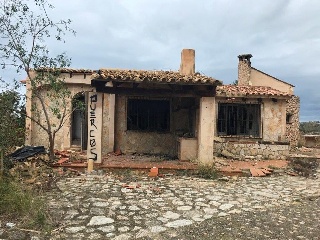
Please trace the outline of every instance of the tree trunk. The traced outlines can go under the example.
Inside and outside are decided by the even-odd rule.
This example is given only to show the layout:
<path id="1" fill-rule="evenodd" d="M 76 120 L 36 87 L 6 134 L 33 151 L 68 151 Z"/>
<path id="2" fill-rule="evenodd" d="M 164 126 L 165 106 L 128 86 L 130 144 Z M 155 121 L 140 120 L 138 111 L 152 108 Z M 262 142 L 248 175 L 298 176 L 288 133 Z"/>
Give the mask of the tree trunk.
<path id="1" fill-rule="evenodd" d="M 55 158 L 54 149 L 54 136 L 51 134 L 49 134 L 49 158 L 52 162 Z"/>

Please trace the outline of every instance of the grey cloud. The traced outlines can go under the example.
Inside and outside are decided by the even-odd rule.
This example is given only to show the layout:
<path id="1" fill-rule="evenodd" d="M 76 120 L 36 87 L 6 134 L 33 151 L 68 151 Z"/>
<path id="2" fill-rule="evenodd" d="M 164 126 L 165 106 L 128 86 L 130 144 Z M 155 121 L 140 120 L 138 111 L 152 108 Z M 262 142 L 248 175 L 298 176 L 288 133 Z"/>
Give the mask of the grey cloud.
<path id="1" fill-rule="evenodd" d="M 52 14 L 56 19 L 69 18 L 73 20 L 72 26 L 77 32 L 76 38 L 68 35 L 66 44 L 57 44 L 53 41 L 49 41 L 53 53 L 67 52 L 72 59 L 73 67 L 90 68 L 96 69 L 101 67 L 145 69 L 166 69 L 178 70 L 180 62 L 180 51 L 184 48 L 194 48 L 196 52 L 196 70 L 228 83 L 233 82 L 237 77 L 238 55 L 244 53 L 253 53 L 252 65 L 265 72 L 295 85 L 295 91 L 301 98 L 301 119 L 308 120 L 320 120 L 320 113 L 318 105 L 319 100 L 320 52 L 320 2 L 316 0 L 305 1 L 297 0 L 279 0 L 275 1 L 263 0 L 258 1 L 246 0 L 237 1 L 233 0 L 163 0 L 159 1 L 151 0 L 97 0 L 87 1 L 83 0 L 71 1 L 56 0 L 52 2 L 56 8 Z"/>

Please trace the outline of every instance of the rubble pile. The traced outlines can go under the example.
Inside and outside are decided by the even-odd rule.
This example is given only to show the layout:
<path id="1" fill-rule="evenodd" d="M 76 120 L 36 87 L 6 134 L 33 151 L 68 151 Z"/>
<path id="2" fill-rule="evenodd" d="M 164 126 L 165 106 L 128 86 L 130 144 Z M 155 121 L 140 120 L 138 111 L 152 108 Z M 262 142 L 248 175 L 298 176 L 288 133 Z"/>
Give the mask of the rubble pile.
<path id="1" fill-rule="evenodd" d="M 319 166 L 319 161 L 317 158 L 313 157 L 291 157 L 289 166 L 293 171 L 299 175 L 306 177 L 316 177 L 317 170 Z"/>
<path id="2" fill-rule="evenodd" d="M 44 190 L 51 189 L 56 180 L 56 175 L 54 169 L 49 166 L 48 156 L 44 154 L 39 154 L 41 155 L 34 156 L 27 158 L 22 161 L 13 161 L 13 167 L 9 169 L 10 175 L 20 182 L 31 185 L 35 188 Z"/>
<path id="3" fill-rule="evenodd" d="M 79 163 L 86 163 L 87 161 L 87 156 L 83 153 L 71 150 L 65 150 L 61 151 L 59 150 L 55 150 L 55 155 L 57 159 L 58 160 L 54 163 L 53 163 L 55 166 L 60 165 L 74 163 L 72 164 Z"/>
<path id="4" fill-rule="evenodd" d="M 53 168 L 53 165 L 56 165 L 62 159 L 66 161 L 72 161 L 74 158 L 69 154 L 58 151 L 56 151 L 56 160 L 50 161 L 48 155 L 43 147 L 24 147 L 17 150 L 13 153 L 7 156 L 5 160 L 6 164 L 6 168 L 10 176 L 22 183 L 28 185 L 32 188 L 38 190 L 49 190 L 53 188 L 57 180 L 62 177 L 67 177 L 76 176 L 80 175 L 79 171 L 72 169 L 61 167 L 57 167 Z"/>

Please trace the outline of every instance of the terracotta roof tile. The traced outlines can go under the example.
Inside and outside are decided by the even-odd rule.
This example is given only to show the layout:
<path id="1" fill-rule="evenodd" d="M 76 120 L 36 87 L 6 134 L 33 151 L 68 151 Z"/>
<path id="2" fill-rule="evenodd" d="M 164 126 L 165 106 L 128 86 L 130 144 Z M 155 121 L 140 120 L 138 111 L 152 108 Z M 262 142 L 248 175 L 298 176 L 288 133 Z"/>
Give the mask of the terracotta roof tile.
<path id="1" fill-rule="evenodd" d="M 243 97 L 252 95 L 255 96 L 263 96 L 288 97 L 293 95 L 271 88 L 272 87 L 260 86 L 246 86 L 228 85 L 224 85 L 222 86 L 218 86 L 216 90 L 216 92 L 217 96 L 234 97 Z"/>
<path id="2" fill-rule="evenodd" d="M 138 82 L 149 82 L 164 83 L 187 84 L 194 84 L 217 85 L 221 85 L 222 82 L 211 77 L 205 76 L 198 73 L 191 75 L 183 75 L 176 71 L 162 71 L 164 70 L 157 71 L 135 70 L 110 69 L 100 69 L 98 73 L 94 73 L 91 77 L 93 79 L 103 79 L 119 81 Z"/>
<path id="3" fill-rule="evenodd" d="M 94 70 L 88 69 L 83 69 L 67 68 L 58 68 L 58 70 L 62 73 L 90 73 L 90 74 L 94 72 Z M 34 70 L 38 72 L 45 71 L 51 71 L 54 69 L 52 68 L 40 67 L 42 68 L 38 68 Z"/>

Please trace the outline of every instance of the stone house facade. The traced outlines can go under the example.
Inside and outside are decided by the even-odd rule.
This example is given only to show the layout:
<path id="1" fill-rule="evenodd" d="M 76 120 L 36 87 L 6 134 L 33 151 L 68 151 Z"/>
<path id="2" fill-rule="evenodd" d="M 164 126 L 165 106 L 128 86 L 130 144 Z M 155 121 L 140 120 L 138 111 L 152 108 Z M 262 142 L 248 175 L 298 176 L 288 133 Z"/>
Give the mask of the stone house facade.
<path id="1" fill-rule="evenodd" d="M 245 54 L 239 56 L 237 85 L 225 85 L 217 87 L 216 99 L 218 103 L 219 108 L 217 116 L 218 131 L 215 140 L 215 153 L 225 155 L 236 158 L 273 159 L 282 159 L 288 156 L 290 148 L 296 147 L 298 143 L 299 131 L 299 98 L 293 95 L 293 90 L 294 86 L 281 80 L 271 76 L 251 66 L 251 54 Z"/>
<path id="2" fill-rule="evenodd" d="M 236 158 L 245 158 L 249 156 L 261 159 L 283 158 L 288 154 L 290 146 L 294 146 L 299 117 L 299 99 L 293 95 L 293 86 L 251 67 L 250 55 L 239 55 L 239 64 L 238 85 L 222 85 L 221 81 L 200 74 L 195 71 L 195 51 L 191 49 L 184 49 L 181 54 L 181 63 L 179 71 L 152 71 L 109 69 L 101 69 L 97 71 L 78 69 L 63 69 L 61 75 L 70 89 L 74 97 L 79 99 L 85 103 L 86 109 L 81 113 L 75 110 L 56 137 L 56 149 L 68 149 L 74 146 L 78 146 L 87 151 L 88 158 L 100 163 L 107 153 L 120 150 L 124 153 L 160 154 L 178 158 L 182 160 L 197 160 L 204 163 L 212 162 L 215 156 L 227 153 Z M 31 145 L 42 145 L 47 142 L 45 133 L 31 121 L 27 121 L 26 144 Z M 27 102 L 27 110 L 30 114 L 31 102 Z"/>

